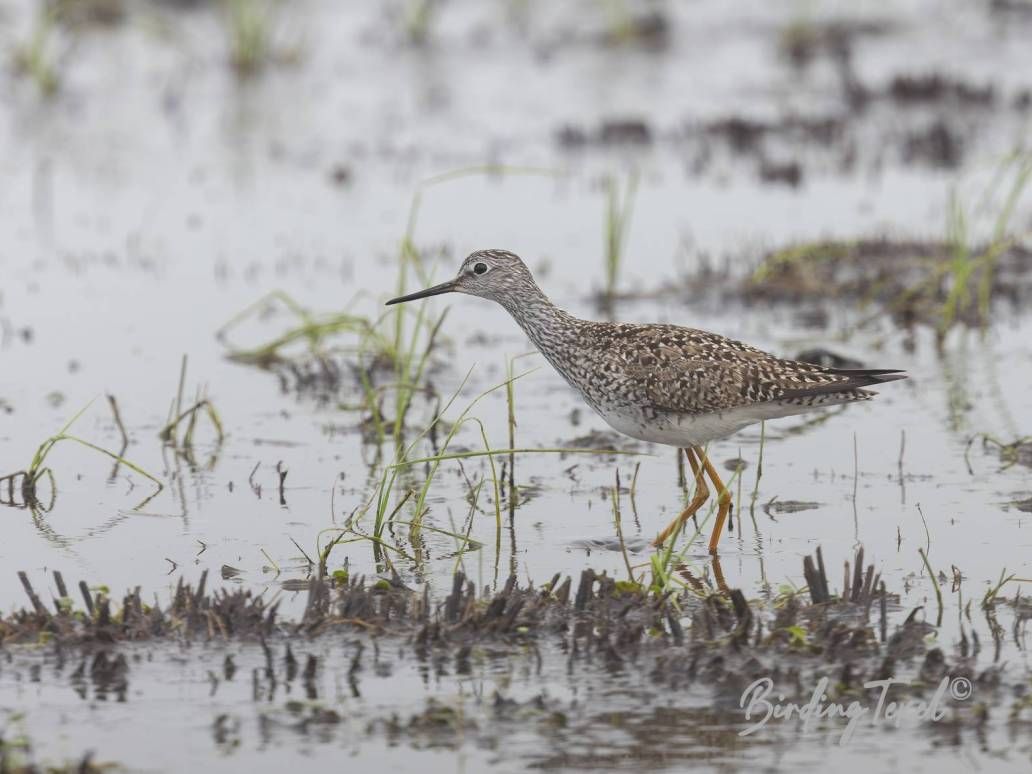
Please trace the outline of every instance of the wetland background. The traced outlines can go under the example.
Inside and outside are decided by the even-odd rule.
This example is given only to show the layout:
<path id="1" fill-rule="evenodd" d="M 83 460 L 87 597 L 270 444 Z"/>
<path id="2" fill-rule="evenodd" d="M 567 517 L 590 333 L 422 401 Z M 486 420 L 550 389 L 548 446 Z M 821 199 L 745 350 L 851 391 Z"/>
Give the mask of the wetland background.
<path id="1" fill-rule="evenodd" d="M 1028 293 L 1032 282 L 1032 5 L 1011 2 L 771 3 L 0 0 L 0 725 L 4 766 L 73 765 L 87 752 L 135 771 L 267 769 L 305 760 L 444 770 L 828 765 L 1026 770 L 1030 759 L 1024 580 L 1030 577 L 1032 374 Z M 891 596 L 889 627 L 926 620 L 909 669 L 936 648 L 1002 686 L 952 710 L 950 723 L 869 729 L 840 749 L 828 732 L 738 737 L 737 696 L 712 668 L 709 681 L 675 678 L 680 660 L 727 658 L 725 637 L 698 617 L 708 604 L 729 606 L 700 539 L 658 556 L 647 544 L 691 493 L 672 451 L 609 433 L 536 354 L 502 310 L 471 298 L 384 310 L 381 302 L 451 274 L 469 250 L 499 246 L 521 254 L 563 308 L 585 317 L 673 322 L 719 332 L 788 356 L 840 357 L 874 366 L 907 368 L 911 378 L 884 388 L 876 402 L 749 430 L 710 449 L 729 476 L 737 470 L 735 532 L 724 538 L 721 569 L 771 631 L 795 597 L 811 600 L 802 564 L 821 545 L 835 592 L 839 566 L 862 546 Z M 384 626 L 382 612 L 317 631 L 288 627 L 235 633 L 188 623 L 130 639 L 88 629 L 75 635 L 49 620 L 54 599 L 82 613 L 84 580 L 91 599 L 141 589 L 135 604 L 166 609 L 180 583 L 258 596 L 282 621 L 312 622 L 313 578 L 456 600 L 452 576 L 459 570 L 486 599 L 506 594 L 507 580 L 547 591 L 589 569 L 621 582 L 610 593 L 680 601 L 579 665 L 574 626 L 539 629 L 514 613 L 511 626 L 483 635 L 477 628 L 420 654 L 418 626 Z M 784 641 L 785 668 L 841 672 L 851 655 L 830 654 L 817 616 Z M 32 607 L 18 570 L 50 612 Z M 57 587 L 54 570 L 68 580 L 74 603 Z"/>

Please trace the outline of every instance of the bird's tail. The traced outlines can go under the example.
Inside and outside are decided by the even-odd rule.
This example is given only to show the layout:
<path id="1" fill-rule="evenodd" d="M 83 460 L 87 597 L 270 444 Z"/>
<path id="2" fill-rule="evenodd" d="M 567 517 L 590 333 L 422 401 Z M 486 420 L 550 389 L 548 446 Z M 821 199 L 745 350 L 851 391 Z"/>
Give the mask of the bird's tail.
<path id="1" fill-rule="evenodd" d="M 842 379 L 817 385 L 813 385 L 786 391 L 782 397 L 787 398 L 803 397 L 846 392 L 857 390 L 861 388 L 907 378 L 907 373 L 899 369 L 841 369 L 827 368 L 823 372 L 832 375 L 842 377 Z"/>

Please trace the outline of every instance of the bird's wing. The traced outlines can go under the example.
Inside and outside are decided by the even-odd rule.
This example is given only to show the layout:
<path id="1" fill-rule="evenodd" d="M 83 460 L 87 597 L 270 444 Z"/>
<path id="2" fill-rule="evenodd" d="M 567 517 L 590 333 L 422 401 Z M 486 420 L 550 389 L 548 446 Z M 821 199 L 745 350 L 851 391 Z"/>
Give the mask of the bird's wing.
<path id="1" fill-rule="evenodd" d="M 692 414 L 721 411 L 740 406 L 848 391 L 906 376 L 893 369 L 869 370 L 832 369 L 798 361 L 786 360 L 731 339 L 703 331 L 673 326 L 634 326 L 637 330 L 628 330 L 604 356 L 616 359 L 631 383 L 627 387 L 638 392 L 657 410 Z"/>

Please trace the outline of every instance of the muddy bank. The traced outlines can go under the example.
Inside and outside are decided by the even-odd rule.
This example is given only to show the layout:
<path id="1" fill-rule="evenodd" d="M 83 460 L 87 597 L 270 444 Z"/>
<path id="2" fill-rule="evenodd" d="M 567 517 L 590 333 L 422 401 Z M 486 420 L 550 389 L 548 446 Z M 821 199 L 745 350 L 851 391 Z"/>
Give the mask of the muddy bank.
<path id="1" fill-rule="evenodd" d="M 862 306 L 872 305 L 902 326 L 922 324 L 935 327 L 960 323 L 974 327 L 988 323 L 991 314 L 990 301 L 1013 313 L 1024 310 L 1032 293 L 1032 250 L 1016 244 L 961 246 L 955 243 L 904 241 L 879 239 L 802 245 L 775 251 L 764 257 L 755 272 L 737 287 L 744 301 L 798 305 L 808 304 L 834 304 L 846 301 Z M 962 277 L 957 276 L 958 251 L 964 251 L 961 260 Z"/>
<path id="2" fill-rule="evenodd" d="M 1032 250 L 1010 237 L 1001 237 L 998 241 L 972 244 L 933 240 L 900 240 L 883 237 L 803 243 L 770 250 L 757 259 L 709 261 L 680 281 L 655 290 L 623 296 L 627 300 L 672 297 L 683 298 L 702 308 L 728 305 L 788 311 L 799 329 L 824 330 L 848 308 L 856 317 L 851 327 L 857 333 L 886 321 L 911 334 L 919 328 L 931 329 L 941 336 L 954 327 L 983 329 L 1002 321 L 1018 320 L 1032 301 Z M 858 367 L 843 362 L 838 367 Z M 914 346 L 908 336 L 906 348 Z"/>
<path id="3" fill-rule="evenodd" d="M 972 625 L 957 643 L 938 642 L 928 609 L 905 610 L 860 552 L 843 566 L 842 585 L 834 591 L 821 551 L 802 563 L 808 586 L 748 600 L 742 591 L 723 589 L 719 562 L 707 578 L 673 567 L 685 585 L 665 592 L 588 571 L 533 587 L 511 578 L 499 592 L 480 591 L 461 573 L 455 575 L 451 592 L 441 600 L 394 579 L 335 578 L 310 581 L 304 615 L 295 621 L 277 618 L 277 604 L 243 590 L 207 592 L 203 575 L 197 587 L 181 583 L 168 604 L 145 604 L 136 588 L 114 606 L 105 591 L 80 584 L 81 602 L 73 602 L 56 574 L 57 596 L 45 602 L 23 577 L 31 607 L 0 618 L 3 664 L 0 681 L 9 690 L 26 681 L 49 686 L 46 696 L 21 698 L 29 724 L 63 693 L 91 702 L 126 703 L 144 712 L 163 692 L 156 686 L 176 674 L 201 674 L 209 697 L 184 710 L 211 720 L 186 732 L 189 739 L 245 762 L 254 752 L 249 728 L 257 717 L 258 739 L 300 742 L 313 756 L 354 741 L 356 729 L 375 747 L 490 751 L 536 767 L 611 768 L 628 759 L 665 766 L 702 757 L 713 762 L 733 759 L 751 746 L 779 746 L 791 728 L 741 736 L 757 719 L 743 715 L 743 697 L 770 681 L 783 700 L 806 704 L 817 686 L 825 686 L 824 703 L 933 702 L 942 710 L 935 722 L 907 719 L 905 725 L 933 736 L 992 735 L 1000 724 L 1019 722 L 1029 706 L 1024 677 L 1007 669 L 1000 653 L 1007 635 L 997 619 L 1011 620 L 1016 636 L 1032 613 L 994 593 L 983 600 L 982 612 L 993 625 L 994 641 L 982 643 Z M 511 676 L 484 693 L 454 694 L 454 685 L 482 681 L 490 674 Z M 135 759 L 139 752 L 128 735 L 122 750 L 101 750 L 107 757 Z M 828 738 L 843 734 L 848 722 L 843 717 L 819 725 Z M 362 704 L 363 697 L 395 695 L 399 689 L 408 698 Z M 558 674 L 579 687 L 571 695 L 556 682 Z M 877 723 L 857 733 L 881 733 Z M 46 754 L 49 745 L 38 737 L 35 744 Z M 414 710 L 411 693 L 417 683 L 419 697 Z"/>

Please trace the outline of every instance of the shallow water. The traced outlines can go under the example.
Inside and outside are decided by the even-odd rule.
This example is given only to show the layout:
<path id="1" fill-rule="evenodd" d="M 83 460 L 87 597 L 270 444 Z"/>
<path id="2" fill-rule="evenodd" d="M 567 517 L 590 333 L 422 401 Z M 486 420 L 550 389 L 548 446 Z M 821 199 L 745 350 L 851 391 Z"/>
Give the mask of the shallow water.
<path id="1" fill-rule="evenodd" d="M 880 770 L 965 771 L 973 765 L 1018 771 L 1028 753 L 1027 741 L 1015 727 L 979 729 L 948 724 L 928 732 L 909 717 L 899 724 L 859 725 L 850 742 L 840 745 L 841 727 L 825 722 L 805 734 L 791 724 L 772 724 L 756 735 L 738 736 L 749 724 L 732 720 L 731 708 L 718 706 L 720 690 L 696 686 L 676 691 L 655 690 L 646 671 L 633 663 L 599 681 L 590 669 L 568 670 L 565 654 L 542 647 L 544 669 L 537 668 L 531 653 L 476 657 L 468 674 L 455 673 L 450 659 L 432 663 L 413 659 L 409 648 L 384 648 L 374 659 L 367 642 L 361 671 L 349 675 L 349 664 L 363 638 L 352 635 L 322 639 L 297 654 L 314 653 L 324 665 L 310 688 L 280 679 L 274 687 L 263 675 L 265 659 L 257 645 L 231 649 L 237 673 L 226 680 L 223 667 L 227 651 L 223 647 L 197 646 L 189 649 L 126 647 L 132 676 L 123 702 L 87 683 L 74 691 L 69 685 L 47 684 L 59 674 L 67 681 L 75 662 L 58 672 L 52 662 L 43 665 L 44 679 L 33 683 L 16 662 L 7 668 L 5 692 L 10 700 L 34 707 L 28 720 L 11 725 L 50 730 L 44 746 L 50 756 L 75 757 L 84 747 L 101 751 L 133 770 L 163 770 L 198 764 L 211 771 L 236 771 L 243 764 L 272 772 L 299 760 L 323 766 L 337 762 L 374 763 L 385 771 L 409 771 L 416 765 L 433 771 L 524 770 L 626 770 L 636 766 L 682 771 L 687 764 L 713 770 L 812 768 L 829 761 L 853 771 L 862 759 Z M 281 669 L 281 653 L 275 646 L 277 671 Z M 436 724 L 412 719 L 437 717 Z M 176 729 L 176 733 L 155 733 L 155 729 Z"/>
<path id="2" fill-rule="evenodd" d="M 641 294 L 616 306 L 619 319 L 675 322 L 718 331 L 785 355 L 821 345 L 874 366 L 906 367 L 912 379 L 885 386 L 879 399 L 802 429 L 800 419 L 768 424 L 758 484 L 759 428 L 711 446 L 715 461 L 745 459 L 735 531 L 722 542 L 722 570 L 729 584 L 761 597 L 787 583 L 802 585 L 801 558 L 820 544 L 833 566 L 862 544 L 905 610 L 937 604 L 917 548 L 925 548 L 935 571 L 963 573 L 961 590 L 946 594 L 941 643 L 957 641 L 963 605 L 996 584 L 1003 570 L 1030 577 L 1027 514 L 1010 503 L 1029 497 L 1028 470 L 969 440 L 980 432 L 1009 441 L 1031 432 L 1029 316 L 1003 309 L 986 335 L 956 331 L 937 355 L 931 332 L 920 333 L 914 352 L 889 320 L 855 328 L 868 311 L 832 307 L 826 329 L 807 328 L 791 309 L 724 305 L 718 289 L 700 298 L 678 288 L 703 265 L 726 266 L 739 278 L 769 249 L 826 237 L 942 238 L 951 189 L 972 208 L 972 233 L 988 234 L 994 209 L 975 209 L 1000 159 L 1027 135 L 1029 113 L 1013 106 L 1027 83 L 1026 14 L 1002 17 L 967 3 L 821 4 L 802 20 L 885 21 L 887 32 L 857 38 L 851 60 L 857 77 L 875 92 L 899 74 L 945 73 L 996 90 L 992 109 L 937 103 L 903 107 L 876 98 L 863 113 L 843 108 L 840 78 L 826 55 L 800 73 L 777 54 L 778 35 L 799 17 L 759 2 L 731 13 L 719 3 L 667 7 L 671 42 L 661 51 L 598 44 L 607 21 L 588 3 L 553 12 L 529 3 L 525 27 L 491 4 L 448 3 L 426 47 L 408 46 L 385 10 L 310 1 L 277 28 L 278 45 L 301 56 L 242 85 L 227 66 L 217 14 L 148 4 L 111 29 L 88 29 L 68 52 L 59 95 L 45 102 L 13 71 L 0 75 L 0 328 L 0 473 L 25 467 L 40 442 L 98 395 L 74 431 L 113 449 L 120 439 L 102 395 L 115 394 L 132 440 L 126 456 L 172 483 L 137 512 L 149 483 L 73 445 L 58 446 L 50 459 L 58 485 L 54 508 L 36 519 L 27 510 L 4 508 L 0 610 L 26 604 L 14 571 L 25 569 L 38 590 L 53 588 L 50 570 L 117 590 L 137 586 L 164 598 L 179 578 L 237 568 L 234 580 L 283 595 L 285 613 L 300 611 L 305 595 L 278 586 L 309 571 L 293 540 L 313 557 L 319 532 L 338 525 L 374 494 L 376 453 L 358 430 L 360 393 L 346 387 L 329 403 L 284 389 L 273 375 L 228 361 L 214 331 L 269 290 L 282 290 L 312 310 L 377 316 L 395 289 L 398 248 L 419 182 L 451 169 L 497 163 L 560 173 L 463 178 L 424 190 L 414 242 L 437 259 L 435 278 L 446 277 L 471 249 L 495 245 L 522 253 L 554 300 L 583 317 L 600 315 L 591 297 L 603 282 L 604 175 L 642 170 L 620 285 Z M 469 533 L 482 547 L 457 557 L 454 537 L 426 530 L 413 542 L 402 525 L 393 536 L 411 558 L 394 562 L 406 583 L 446 591 L 458 565 L 480 586 L 496 587 L 511 573 L 539 582 L 588 567 L 625 575 L 610 500 L 616 472 L 626 488 L 640 462 L 634 497 L 621 497 L 622 524 L 633 565 L 648 563 L 646 543 L 679 509 L 684 498 L 672 449 L 639 446 L 640 457 L 520 454 L 515 474 L 524 499 L 499 533 L 487 491 Z M 206 760 L 213 750 L 203 666 L 187 662 L 190 675 L 163 693 L 166 672 L 136 681 L 130 705 L 84 704 L 61 685 L 4 695 L 3 706 L 20 708 L 37 744 L 60 717 L 74 726 L 85 705 L 103 727 L 125 730 L 140 718 L 178 728 L 195 700 L 204 708 L 165 768 Z M 452 411 L 505 378 L 505 363 L 530 345 L 503 311 L 475 298 L 431 302 L 449 309 L 431 383 L 447 399 L 471 372 Z M 539 367 L 516 383 L 517 447 L 551 448 L 605 428 L 536 354 L 517 361 L 517 370 Z M 847 135 L 827 146 L 775 134 L 760 155 L 800 160 L 799 187 L 761 182 L 758 156 L 698 130 L 731 115 L 772 122 L 794 115 L 843 117 Z M 163 449 L 157 437 L 177 390 L 181 355 L 189 357 L 188 394 L 203 383 L 225 424 L 227 439 L 218 446 L 202 422 L 195 466 Z M 459 533 L 469 513 L 466 479 L 490 474 L 479 458 L 442 467 L 430 492 L 427 526 Z M 358 758 L 471 771 L 505 762 L 471 743 L 448 755 L 344 742 Z M 566 126 L 591 131 L 608 118 L 642 119 L 653 135 L 647 145 L 567 149 L 555 138 Z M 964 148 L 956 167 L 905 161 L 906 138 L 944 115 Z M 283 765 L 291 756 L 247 732 L 239 748 L 219 760 L 226 768 Z M 495 449 L 508 445 L 504 394 L 496 391 L 475 409 Z M 382 573 L 367 542 L 337 546 L 329 565 Z M 3 38 L 24 39 L 31 27 L 31 3 L 0 3 Z M 233 334 L 233 341 L 259 343 L 291 325 L 283 312 Z M 147 767 L 128 735 L 100 756 Z M 783 763 L 828 760 L 831 752 L 818 741 L 801 745 Z M 712 572 L 701 541 L 686 557 L 692 573 Z M 388 683 L 392 707 L 408 707 L 407 681 Z M 410 426 L 427 425 L 434 405 L 418 401 Z M 755 763 L 748 747 L 714 766 Z M 74 757 L 83 736 L 46 752 Z M 777 513 L 786 500 L 819 504 L 796 512 Z M 1030 223 L 1026 201 L 1013 220 L 1019 230 Z M 480 447 L 476 432 L 461 433 L 457 445 Z M 289 471 L 280 502 L 276 464 Z"/>

